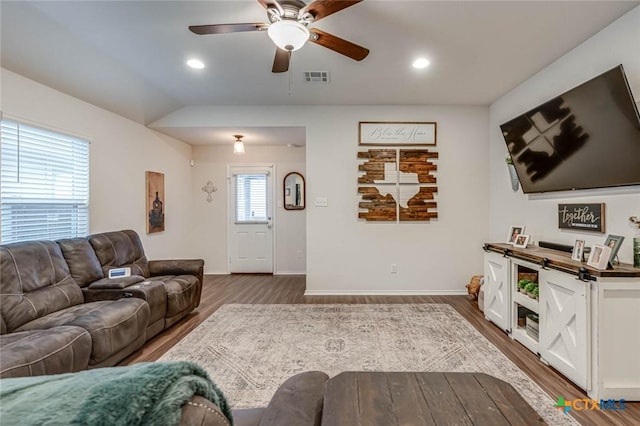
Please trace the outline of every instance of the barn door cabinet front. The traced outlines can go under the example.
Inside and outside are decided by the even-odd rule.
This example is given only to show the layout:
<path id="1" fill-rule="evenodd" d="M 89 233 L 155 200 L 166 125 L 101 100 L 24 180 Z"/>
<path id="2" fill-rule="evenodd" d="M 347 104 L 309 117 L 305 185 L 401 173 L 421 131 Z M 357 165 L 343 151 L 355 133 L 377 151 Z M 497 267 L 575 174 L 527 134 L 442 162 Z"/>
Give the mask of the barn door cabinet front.
<path id="1" fill-rule="evenodd" d="M 588 389 L 589 367 L 588 363 L 589 343 L 588 315 L 589 299 L 589 282 L 578 280 L 575 276 L 549 269 L 539 270 L 540 288 L 540 330 L 539 351 L 541 359 L 559 371 L 583 389 Z"/>
<path id="2" fill-rule="evenodd" d="M 509 286 L 510 270 L 510 263 L 509 258 L 497 253 L 491 252 L 486 252 L 484 265 L 485 287 L 485 294 L 484 309 L 485 317 L 502 329 L 508 332 L 510 327 L 510 290 Z"/>

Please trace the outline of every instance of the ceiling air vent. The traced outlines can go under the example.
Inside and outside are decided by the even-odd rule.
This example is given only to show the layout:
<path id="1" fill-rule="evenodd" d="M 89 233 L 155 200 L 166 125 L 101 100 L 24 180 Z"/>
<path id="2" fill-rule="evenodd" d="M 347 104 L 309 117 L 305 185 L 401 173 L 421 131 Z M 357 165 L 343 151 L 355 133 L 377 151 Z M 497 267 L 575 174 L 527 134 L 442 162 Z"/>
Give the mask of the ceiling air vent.
<path id="1" fill-rule="evenodd" d="M 327 71 L 308 71 L 304 72 L 305 77 L 305 81 L 309 83 L 329 83 L 329 72 Z"/>

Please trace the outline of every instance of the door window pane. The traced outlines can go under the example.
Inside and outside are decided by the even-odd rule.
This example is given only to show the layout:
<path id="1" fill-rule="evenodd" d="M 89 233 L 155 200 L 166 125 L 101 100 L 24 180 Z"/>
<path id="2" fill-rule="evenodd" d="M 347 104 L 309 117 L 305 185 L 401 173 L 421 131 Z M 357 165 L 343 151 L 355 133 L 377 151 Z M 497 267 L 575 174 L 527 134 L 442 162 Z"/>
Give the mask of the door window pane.
<path id="1" fill-rule="evenodd" d="M 253 174 L 241 174 L 235 175 L 236 183 L 236 203 L 235 207 L 236 213 L 236 223 L 264 223 L 268 222 L 267 211 L 267 173 L 255 173 Z"/>

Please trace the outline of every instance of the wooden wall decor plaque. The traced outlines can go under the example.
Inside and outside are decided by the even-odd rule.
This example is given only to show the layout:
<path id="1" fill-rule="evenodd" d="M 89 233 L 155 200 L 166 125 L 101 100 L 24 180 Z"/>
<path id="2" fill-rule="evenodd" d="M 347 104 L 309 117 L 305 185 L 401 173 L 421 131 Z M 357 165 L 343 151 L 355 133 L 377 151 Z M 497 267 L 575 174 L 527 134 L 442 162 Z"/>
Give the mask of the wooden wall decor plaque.
<path id="1" fill-rule="evenodd" d="M 358 192 L 360 196 L 358 218 L 369 221 L 429 221 L 438 217 L 435 196 L 438 190 L 436 185 L 437 181 L 437 165 L 432 162 L 438 159 L 438 153 L 425 149 L 408 149 L 384 148 L 357 152 L 360 163 L 358 167 Z"/>
<path id="2" fill-rule="evenodd" d="M 584 203 L 582 204 L 558 204 L 558 227 L 561 229 L 568 229 L 604 233 L 605 231 L 605 203 Z"/>

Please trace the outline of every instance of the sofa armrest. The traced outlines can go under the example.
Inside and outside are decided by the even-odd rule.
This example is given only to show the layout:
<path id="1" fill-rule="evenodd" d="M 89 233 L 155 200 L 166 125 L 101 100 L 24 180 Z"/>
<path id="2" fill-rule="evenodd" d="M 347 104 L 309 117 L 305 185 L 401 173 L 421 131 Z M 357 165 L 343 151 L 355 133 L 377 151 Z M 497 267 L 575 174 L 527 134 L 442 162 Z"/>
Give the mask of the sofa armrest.
<path id="1" fill-rule="evenodd" d="M 311 371 L 295 375 L 288 379 L 279 387 L 269 403 L 259 424 L 261 426 L 298 425 L 320 425 L 321 422 L 325 385 L 330 376 L 320 371 Z"/>
<path id="2" fill-rule="evenodd" d="M 149 270 L 151 276 L 172 275 L 193 275 L 197 277 L 202 284 L 203 276 L 204 259 L 181 259 L 179 260 L 153 260 L 148 262 Z"/>
<path id="3" fill-rule="evenodd" d="M 144 281 L 146 279 L 142 276 L 138 275 L 131 275 L 131 276 L 119 278 L 112 279 L 108 278 L 104 278 L 99 280 L 92 283 L 87 287 L 90 289 L 122 289 L 134 284 Z"/>
<path id="4" fill-rule="evenodd" d="M 230 426 L 230 422 L 215 404 L 203 397 L 196 395 L 183 404 L 180 422 L 180 426 Z"/>
<path id="5" fill-rule="evenodd" d="M 107 300 L 118 300 L 124 298 L 139 298 L 149 302 L 150 295 L 159 292 L 164 296 L 165 293 L 163 285 L 161 282 L 142 281 L 128 286 L 124 288 L 93 288 L 87 287 L 82 289 L 85 304 L 86 303 Z"/>

